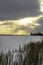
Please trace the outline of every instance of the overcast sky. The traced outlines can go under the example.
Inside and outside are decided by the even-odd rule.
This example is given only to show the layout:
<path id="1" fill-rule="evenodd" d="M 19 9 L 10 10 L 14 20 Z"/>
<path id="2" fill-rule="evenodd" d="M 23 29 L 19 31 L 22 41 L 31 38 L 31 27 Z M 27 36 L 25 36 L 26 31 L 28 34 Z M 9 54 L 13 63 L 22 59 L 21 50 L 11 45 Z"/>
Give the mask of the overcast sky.
<path id="1" fill-rule="evenodd" d="M 13 34 L 14 33 L 14 34 L 17 33 L 18 35 L 19 33 L 22 34 L 23 31 L 23 34 L 24 34 L 24 31 L 27 34 L 31 33 L 31 32 L 43 32 L 43 0 L 0 0 L 0 21 L 3 20 L 2 22 L 0 22 L 0 33 L 4 34 L 3 33 L 9 34 L 12 33 Z M 12 23 L 6 23 L 6 22 L 4 22 L 4 20 L 8 20 L 9 21 L 9 20 L 14 20 L 14 21 L 17 20 L 16 22 L 16 24 L 13 22 Z M 27 26 L 23 24 L 26 24 L 24 21 L 27 21 L 28 20 L 28 23 L 27 23 L 28 25 Z M 27 19 L 27 17 L 30 18 L 30 19 Z M 32 21 L 32 23 L 31 24 L 29 24 Z M 33 18 L 33 21 L 31 19 Z M 20 19 L 23 19 L 23 20 L 20 20 Z M 20 24 L 20 21 L 22 24 Z M 2 23 L 3 21 L 4 23 Z M 3 25 L 5 25 L 4 27 Z M 10 30 L 10 32 L 8 32 Z M 36 20 L 35 17 L 36 17 Z M 38 20 L 37 20 L 38 17 Z M 18 23 L 19 20 L 19 23 Z M 24 18 L 26 18 L 24 19 Z M 8 26 L 8 25 L 10 25 Z M 8 28 L 8 27 L 10 27 Z M 21 22 L 22 21 L 22 22 Z M 24 23 L 23 22 L 24 22 Z M 36 23 L 35 23 L 36 22 Z M 14 25 L 13 24 L 14 24 Z M 19 24 L 20 24 L 20 25 Z M 14 26 L 15 26 L 15 27 Z"/>
<path id="2" fill-rule="evenodd" d="M 39 0 L 0 0 L 0 19 L 15 19 L 22 18 L 25 17 L 23 18 L 28 17 L 40 15 L 40 5 Z"/>

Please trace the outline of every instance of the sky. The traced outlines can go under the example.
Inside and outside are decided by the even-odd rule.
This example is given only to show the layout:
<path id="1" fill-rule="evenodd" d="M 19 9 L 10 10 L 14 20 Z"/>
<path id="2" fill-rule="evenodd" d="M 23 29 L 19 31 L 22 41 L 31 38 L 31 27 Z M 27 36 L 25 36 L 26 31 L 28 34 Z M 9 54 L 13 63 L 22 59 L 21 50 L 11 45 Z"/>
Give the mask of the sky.
<path id="1" fill-rule="evenodd" d="M 5 34 L 18 35 L 30 35 L 31 31 L 33 33 L 42 32 L 43 34 L 43 0 L 0 0 L 0 34 Z"/>

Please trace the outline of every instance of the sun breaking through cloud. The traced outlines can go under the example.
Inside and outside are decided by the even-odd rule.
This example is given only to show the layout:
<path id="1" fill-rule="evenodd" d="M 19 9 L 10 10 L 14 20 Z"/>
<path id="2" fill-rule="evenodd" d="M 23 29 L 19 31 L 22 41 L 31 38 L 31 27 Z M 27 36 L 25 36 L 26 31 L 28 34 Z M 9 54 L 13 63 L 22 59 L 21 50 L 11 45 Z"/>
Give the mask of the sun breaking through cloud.
<path id="1" fill-rule="evenodd" d="M 43 25 L 41 28 L 42 23 L 43 24 L 42 20 L 40 21 L 39 21 L 42 17 L 43 19 L 43 0 L 6 0 L 8 1 L 4 0 L 1 0 L 0 3 L 0 34 L 6 34 L 19 35 L 26 35 L 32 33 L 30 32 L 35 32 L 35 29 L 37 32 L 36 28 L 37 29 L 39 30 L 39 27 L 41 31 L 42 29 L 43 31 L 42 27 L 43 29 Z"/>
<path id="2" fill-rule="evenodd" d="M 12 34 L 17 35 L 26 35 L 31 33 L 36 27 L 41 26 L 39 25 L 41 24 L 37 23 L 38 19 L 42 16 L 41 15 L 37 17 L 32 18 L 34 17 L 27 17 L 22 19 L 14 20 L 2 21 L 4 22 L 0 21 L 0 34 L 11 34 L 14 35 Z"/>
<path id="3" fill-rule="evenodd" d="M 40 10 L 43 14 L 43 0 L 40 0 Z"/>

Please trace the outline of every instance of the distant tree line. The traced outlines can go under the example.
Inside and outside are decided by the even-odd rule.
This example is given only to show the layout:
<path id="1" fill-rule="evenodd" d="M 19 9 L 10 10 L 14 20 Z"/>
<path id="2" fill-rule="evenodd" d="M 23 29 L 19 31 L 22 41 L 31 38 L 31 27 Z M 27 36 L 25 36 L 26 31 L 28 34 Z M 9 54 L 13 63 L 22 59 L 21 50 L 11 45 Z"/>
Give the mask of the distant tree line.
<path id="1" fill-rule="evenodd" d="M 37 35 L 38 36 L 43 36 L 43 34 L 40 32 L 36 33 L 32 33 L 30 34 L 35 36 Z"/>

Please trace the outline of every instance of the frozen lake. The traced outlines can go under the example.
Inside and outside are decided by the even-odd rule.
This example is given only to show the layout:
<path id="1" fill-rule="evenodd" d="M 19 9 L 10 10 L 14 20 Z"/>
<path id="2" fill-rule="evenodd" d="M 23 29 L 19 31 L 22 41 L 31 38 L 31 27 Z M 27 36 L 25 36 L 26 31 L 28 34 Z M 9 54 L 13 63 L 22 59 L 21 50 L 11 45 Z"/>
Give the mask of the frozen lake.
<path id="1" fill-rule="evenodd" d="M 6 48 L 7 49 L 11 48 L 9 49 L 14 49 L 19 47 L 19 45 L 23 45 L 29 43 L 31 40 L 31 42 L 34 41 L 34 42 L 41 41 L 41 36 L 32 36 L 26 35 L 28 36 L 0 36 L 0 50 L 4 49 L 3 50 Z M 42 39 L 43 41 L 43 37 L 42 35 Z"/>

